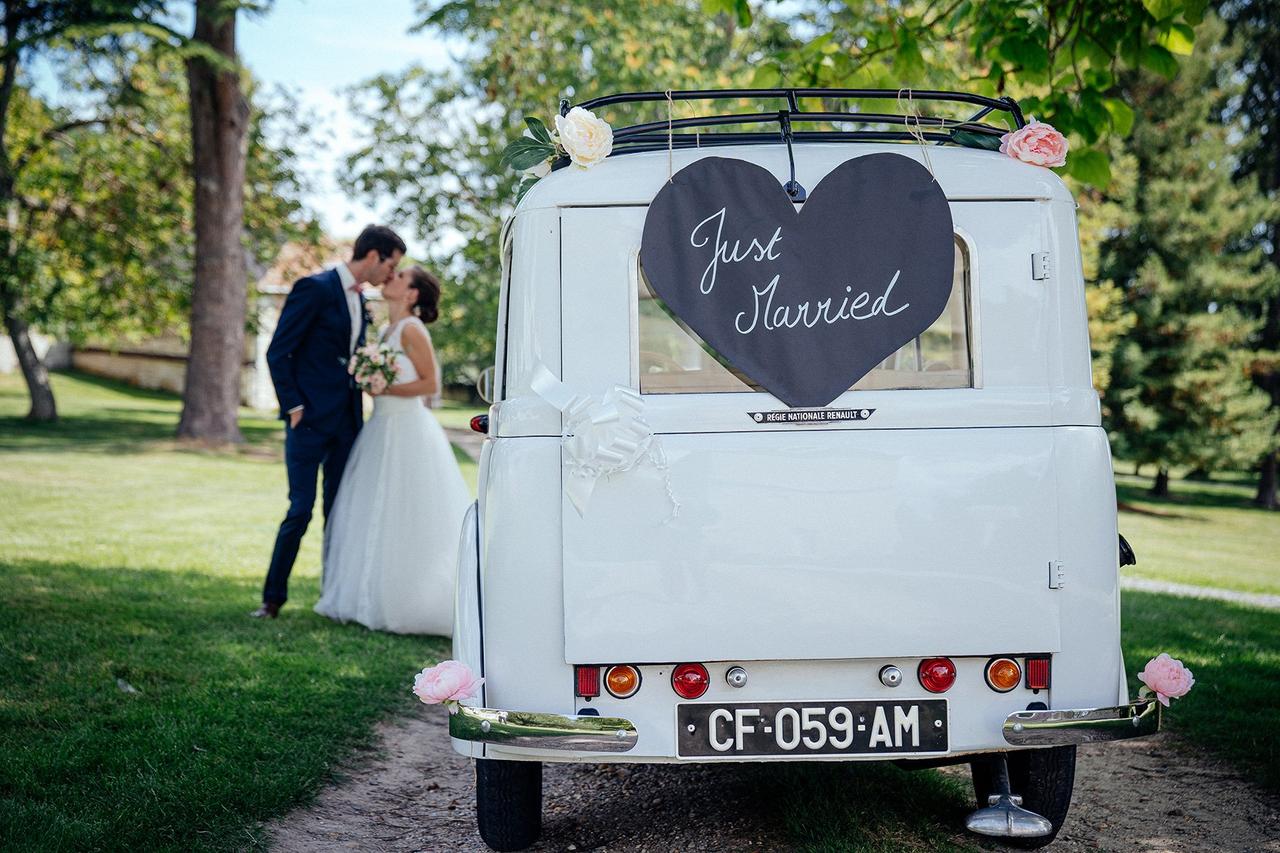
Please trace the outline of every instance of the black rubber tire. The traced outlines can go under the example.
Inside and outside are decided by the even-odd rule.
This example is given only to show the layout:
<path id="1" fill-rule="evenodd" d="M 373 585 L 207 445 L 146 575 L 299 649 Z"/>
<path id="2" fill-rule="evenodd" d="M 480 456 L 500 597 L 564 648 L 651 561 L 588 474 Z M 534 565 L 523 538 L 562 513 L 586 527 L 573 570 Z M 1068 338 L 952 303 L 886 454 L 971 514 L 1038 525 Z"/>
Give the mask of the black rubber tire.
<path id="1" fill-rule="evenodd" d="M 998 839 L 1002 844 L 1023 849 L 1036 849 L 1047 845 L 1053 841 L 1063 824 L 1069 810 L 1074 785 L 1076 754 L 1076 746 L 1070 745 L 1012 752 L 1006 753 L 1008 765 L 1011 793 L 1023 796 L 1023 807 L 1045 817 L 1052 823 L 1053 831 L 1049 836 L 1032 839 Z M 979 808 L 988 805 L 988 798 L 994 791 L 994 771 L 986 757 L 972 761 L 971 768 L 975 792 Z"/>
<path id="2" fill-rule="evenodd" d="M 538 838 L 541 832 L 542 804 L 542 763 L 536 762 L 476 759 L 476 791 L 477 821 L 480 837 L 494 851 L 519 851 L 531 846 Z"/>

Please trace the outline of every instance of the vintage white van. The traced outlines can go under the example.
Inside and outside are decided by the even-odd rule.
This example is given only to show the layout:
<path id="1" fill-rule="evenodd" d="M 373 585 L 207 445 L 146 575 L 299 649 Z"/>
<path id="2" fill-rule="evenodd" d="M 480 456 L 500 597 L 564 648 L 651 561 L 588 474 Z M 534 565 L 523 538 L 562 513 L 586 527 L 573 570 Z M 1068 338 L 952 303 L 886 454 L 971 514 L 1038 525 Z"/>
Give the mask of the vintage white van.
<path id="1" fill-rule="evenodd" d="M 868 99 L 895 100 L 901 93 L 834 89 L 670 93 L 674 100 L 763 104 L 758 110 L 616 128 L 614 154 L 590 170 L 560 167 L 526 193 L 506 230 L 492 409 L 473 426 L 487 433 L 480 461 L 479 497 L 464 523 L 453 654 L 485 677 L 482 693 L 449 719 L 454 749 L 476 760 L 479 833 L 493 849 L 514 850 L 533 844 L 541 827 L 541 762 L 896 761 L 918 766 L 970 763 L 979 800 L 968 828 L 1026 846 L 1047 845 L 1064 821 L 1074 780 L 1075 743 L 1149 735 L 1160 726 L 1157 704 L 1129 700 L 1119 636 L 1118 535 L 1110 452 L 1092 379 L 1074 199 L 1054 173 L 972 145 L 1003 131 L 980 122 L 993 113 L 1023 125 L 1016 103 L 955 93 L 913 92 L 914 105 L 978 109 L 957 135 L 955 120 L 853 112 Z M 950 275 L 939 315 L 825 405 L 789 407 L 702 339 L 661 299 L 647 272 L 646 218 L 658 195 L 703 158 L 739 161 L 767 170 L 798 212 L 822 180 L 851 161 L 885 153 L 907 158 L 933 176 L 950 212 Z M 641 93 L 586 103 L 596 109 L 666 99 L 668 93 Z M 816 96 L 840 108 L 801 109 Z"/>

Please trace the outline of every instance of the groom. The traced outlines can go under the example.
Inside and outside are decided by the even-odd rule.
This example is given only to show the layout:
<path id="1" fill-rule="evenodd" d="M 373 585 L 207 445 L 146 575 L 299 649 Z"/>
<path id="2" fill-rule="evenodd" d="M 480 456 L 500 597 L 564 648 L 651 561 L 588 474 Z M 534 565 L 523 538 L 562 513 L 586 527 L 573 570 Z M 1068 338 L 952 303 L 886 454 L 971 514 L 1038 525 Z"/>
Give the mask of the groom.
<path id="1" fill-rule="evenodd" d="M 389 279 L 407 250 L 404 242 L 387 226 L 369 226 L 356 238 L 351 261 L 296 281 L 287 297 L 267 353 L 268 364 L 286 428 L 285 455 L 289 489 L 289 508 L 279 530 L 264 587 L 262 605 L 251 616 L 275 618 L 287 598 L 287 583 L 301 541 L 313 514 L 318 470 L 323 469 L 323 508 L 326 524 L 351 447 L 362 424 L 362 395 L 347 371 L 347 360 L 364 339 L 366 322 L 362 284 L 381 285 Z"/>

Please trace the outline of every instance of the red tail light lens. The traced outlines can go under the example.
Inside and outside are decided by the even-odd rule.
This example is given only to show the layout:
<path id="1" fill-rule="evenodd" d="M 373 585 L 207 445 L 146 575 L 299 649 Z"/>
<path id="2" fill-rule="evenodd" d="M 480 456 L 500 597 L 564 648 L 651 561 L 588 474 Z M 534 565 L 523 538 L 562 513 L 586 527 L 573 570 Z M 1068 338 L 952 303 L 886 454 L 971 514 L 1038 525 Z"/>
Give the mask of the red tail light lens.
<path id="1" fill-rule="evenodd" d="M 948 690 L 954 683 L 956 676 L 955 664 L 948 658 L 942 657 L 923 660 L 918 667 L 918 678 L 922 686 L 927 690 L 933 693 L 942 693 Z"/>
<path id="2" fill-rule="evenodd" d="M 1036 690 L 1049 688 L 1051 680 L 1051 658 L 1047 655 L 1037 657 L 1027 657 L 1026 662 L 1026 688 Z"/>
<path id="3" fill-rule="evenodd" d="M 579 697 L 590 698 L 599 696 L 601 687 L 600 680 L 600 668 L 596 666 L 575 666 L 575 695 Z"/>
<path id="4" fill-rule="evenodd" d="M 489 414 L 481 414 L 471 417 L 469 424 L 471 429 L 476 432 L 484 434 L 488 434 L 489 424 Z"/>
<path id="5" fill-rule="evenodd" d="M 686 699 L 696 699 L 700 697 L 707 691 L 710 681 L 708 671 L 704 665 L 697 663 L 685 663 L 677 666 L 673 669 L 671 679 L 672 687 L 679 696 Z"/>

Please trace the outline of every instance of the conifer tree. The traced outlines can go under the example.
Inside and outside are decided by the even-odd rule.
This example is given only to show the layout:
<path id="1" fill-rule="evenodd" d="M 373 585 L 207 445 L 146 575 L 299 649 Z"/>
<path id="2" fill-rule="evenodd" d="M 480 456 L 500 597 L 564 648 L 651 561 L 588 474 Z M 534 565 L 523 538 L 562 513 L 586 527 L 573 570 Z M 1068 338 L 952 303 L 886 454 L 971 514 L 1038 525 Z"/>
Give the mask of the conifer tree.
<path id="1" fill-rule="evenodd" d="M 1101 273 L 1123 291 L 1135 324 L 1114 354 L 1111 383 L 1104 398 L 1117 455 L 1158 469 L 1153 494 L 1166 495 L 1170 466 L 1188 466 L 1209 471 L 1252 466 L 1269 445 L 1276 418 L 1267 396 L 1250 380 L 1251 344 L 1259 324 L 1247 308 L 1267 281 L 1264 257 L 1250 235 L 1269 217 L 1270 205 L 1254 183 L 1233 181 L 1242 129 L 1221 119 L 1223 105 L 1237 93 L 1232 52 L 1223 44 L 1224 26 L 1216 18 L 1203 23 L 1196 42 L 1205 48 L 1182 61 L 1181 72 L 1173 81 L 1142 72 L 1125 83 L 1138 117 L 1126 146 L 1135 172 L 1120 201 L 1129 214 L 1101 250 Z"/>

